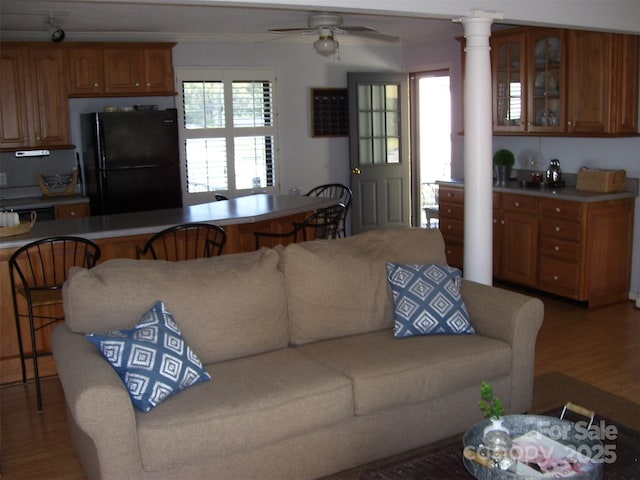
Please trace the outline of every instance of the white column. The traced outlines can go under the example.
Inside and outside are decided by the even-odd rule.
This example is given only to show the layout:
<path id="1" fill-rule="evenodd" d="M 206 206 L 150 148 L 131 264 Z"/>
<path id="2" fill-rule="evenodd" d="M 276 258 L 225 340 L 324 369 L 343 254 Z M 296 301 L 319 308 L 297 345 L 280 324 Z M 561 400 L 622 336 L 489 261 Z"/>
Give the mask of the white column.
<path id="1" fill-rule="evenodd" d="M 464 278 L 488 285 L 492 285 L 493 239 L 492 190 L 493 182 L 492 149 L 492 91 L 489 40 L 493 18 L 499 17 L 494 13 L 473 11 L 470 16 L 462 19 L 466 44 L 464 83 L 464 179 L 465 193 L 464 204 L 465 208 L 464 223 Z"/>

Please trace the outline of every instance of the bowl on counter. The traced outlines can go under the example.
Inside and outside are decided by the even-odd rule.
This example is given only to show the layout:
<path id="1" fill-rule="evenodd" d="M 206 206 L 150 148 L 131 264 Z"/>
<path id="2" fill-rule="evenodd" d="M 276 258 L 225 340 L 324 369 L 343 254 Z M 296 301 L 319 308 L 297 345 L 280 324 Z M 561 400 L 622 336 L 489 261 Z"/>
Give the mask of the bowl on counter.
<path id="1" fill-rule="evenodd" d="M 41 175 L 45 186 L 52 190 L 64 190 L 68 188 L 71 183 L 73 178 L 73 174 L 56 174 L 52 175 Z"/>

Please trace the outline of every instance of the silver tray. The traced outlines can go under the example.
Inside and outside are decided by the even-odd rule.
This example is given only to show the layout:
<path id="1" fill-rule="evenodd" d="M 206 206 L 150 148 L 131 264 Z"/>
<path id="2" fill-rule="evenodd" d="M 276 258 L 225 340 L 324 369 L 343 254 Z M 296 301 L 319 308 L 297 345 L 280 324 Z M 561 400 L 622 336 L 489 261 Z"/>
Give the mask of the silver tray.
<path id="1" fill-rule="evenodd" d="M 600 439 L 595 435 L 585 433 L 589 427 L 553 417 L 534 415 L 510 415 L 504 417 L 503 425 L 509 430 L 511 438 L 514 439 L 531 431 L 540 432 L 564 445 L 569 445 L 577 447 L 579 452 L 593 459 L 590 470 L 582 473 L 575 473 L 564 478 L 575 480 L 601 480 L 603 475 L 603 457 L 604 448 Z M 463 456 L 463 462 L 469 473 L 479 480 L 511 479 L 516 480 L 535 480 L 541 478 L 554 478 L 521 474 L 496 468 L 489 468 Z M 465 434 L 463 438 L 464 447 L 471 447 L 475 449 L 481 445 L 482 441 L 484 428 L 491 423 L 486 420 L 471 427 Z"/>

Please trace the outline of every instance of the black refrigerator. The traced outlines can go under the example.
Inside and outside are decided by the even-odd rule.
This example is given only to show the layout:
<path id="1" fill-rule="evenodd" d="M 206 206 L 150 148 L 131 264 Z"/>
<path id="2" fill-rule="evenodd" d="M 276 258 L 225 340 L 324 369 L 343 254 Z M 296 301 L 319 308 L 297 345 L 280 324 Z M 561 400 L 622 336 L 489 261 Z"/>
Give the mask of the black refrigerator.
<path id="1" fill-rule="evenodd" d="M 156 111 L 106 112 L 81 114 L 83 170 L 86 193 L 90 197 L 92 215 L 100 215 L 182 207 L 182 199 L 179 160 L 179 148 L 176 109 Z"/>

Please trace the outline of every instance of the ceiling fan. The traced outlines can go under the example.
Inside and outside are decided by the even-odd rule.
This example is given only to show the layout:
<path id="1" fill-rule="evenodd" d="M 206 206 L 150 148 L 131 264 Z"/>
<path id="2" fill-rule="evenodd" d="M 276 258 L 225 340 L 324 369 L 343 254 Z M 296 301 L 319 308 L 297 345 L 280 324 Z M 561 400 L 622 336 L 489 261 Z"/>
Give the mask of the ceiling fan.
<path id="1" fill-rule="evenodd" d="M 307 34 L 317 33 L 319 37 L 313 44 L 315 50 L 321 55 L 326 56 L 335 53 L 339 46 L 338 42 L 335 38 L 335 34 L 348 34 L 371 38 L 384 41 L 395 42 L 400 38 L 390 35 L 383 34 L 372 28 L 364 26 L 347 26 L 343 25 L 343 19 L 341 15 L 330 13 L 322 12 L 309 15 L 306 27 L 301 27 L 270 29 L 269 31 L 275 33 L 290 34 L 294 33 Z"/>

